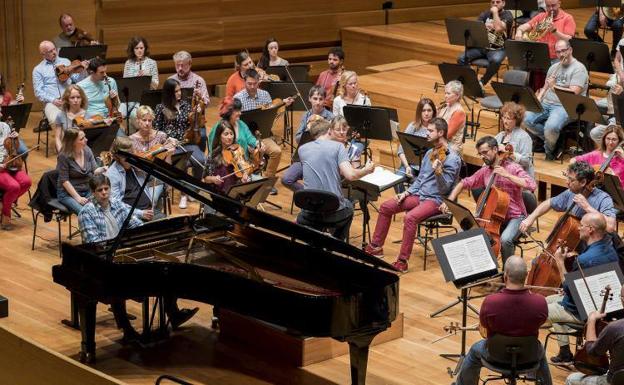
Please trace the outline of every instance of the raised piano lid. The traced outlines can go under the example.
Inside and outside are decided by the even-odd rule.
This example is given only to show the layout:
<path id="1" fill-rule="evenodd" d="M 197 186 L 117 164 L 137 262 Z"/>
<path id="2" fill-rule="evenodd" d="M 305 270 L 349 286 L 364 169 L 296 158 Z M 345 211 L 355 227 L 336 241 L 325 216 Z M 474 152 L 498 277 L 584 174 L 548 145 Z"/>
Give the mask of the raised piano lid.
<path id="1" fill-rule="evenodd" d="M 323 248 L 346 256 L 376 267 L 397 271 L 392 265 L 376 257 L 372 256 L 353 246 L 326 234 L 245 205 L 239 202 L 213 192 L 209 190 L 211 186 L 185 173 L 157 158 L 152 162 L 128 153 L 121 152 L 130 164 L 150 174 L 161 181 L 210 206 L 218 212 L 242 225 L 252 225 L 258 228 L 262 228 L 305 243 L 313 247 Z M 123 231 L 118 235 L 123 236 Z"/>

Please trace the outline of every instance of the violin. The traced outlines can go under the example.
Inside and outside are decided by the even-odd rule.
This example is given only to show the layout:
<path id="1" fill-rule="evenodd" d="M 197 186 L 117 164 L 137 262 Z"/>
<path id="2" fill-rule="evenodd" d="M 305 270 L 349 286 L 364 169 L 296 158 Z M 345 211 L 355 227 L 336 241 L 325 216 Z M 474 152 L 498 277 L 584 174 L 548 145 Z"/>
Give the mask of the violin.
<path id="1" fill-rule="evenodd" d="M 105 118 L 100 115 L 94 115 L 88 119 L 83 116 L 76 116 L 73 120 L 73 124 L 81 129 L 101 128 L 109 126 Z"/>
<path id="2" fill-rule="evenodd" d="M 160 144 L 156 144 L 148 149 L 149 150 L 136 152 L 134 154 L 140 157 L 151 161 L 157 158 L 163 160 L 167 159 L 169 149 L 164 145 Z"/>
<path id="3" fill-rule="evenodd" d="M 248 162 L 245 158 L 244 150 L 237 144 L 233 144 L 228 147 L 222 150 L 222 156 L 225 163 L 230 165 L 234 168 L 234 172 L 224 177 L 235 175 L 240 179 L 246 174 L 249 174 L 254 171 L 254 164 Z"/>
<path id="4" fill-rule="evenodd" d="M 594 165 L 595 178 L 598 182 L 598 184 L 602 184 L 604 180 L 604 174 L 610 169 L 610 165 L 611 161 L 618 152 L 617 150 L 622 148 L 622 145 L 624 145 L 624 141 L 620 141 L 608 157 L 604 161 L 600 166 Z"/>
<path id="5" fill-rule="evenodd" d="M 118 95 L 114 98 L 110 98 L 108 95 L 105 99 L 105 103 L 109 113 L 109 117 L 115 119 L 119 123 L 121 123 L 123 119 L 122 115 L 119 110 L 120 101 Z M 104 81 L 108 89 L 109 95 L 112 90 L 108 76 L 104 76 Z"/>
<path id="6" fill-rule="evenodd" d="M 23 161 L 22 157 L 18 155 L 19 142 L 18 138 L 10 135 L 16 132 L 14 126 L 14 122 L 10 116 L 7 120 L 7 124 L 9 125 L 11 134 L 4 140 L 3 145 L 6 151 L 8 160 L 5 164 L 5 168 L 9 173 L 14 174 L 19 171 L 23 169 Z"/>
<path id="7" fill-rule="evenodd" d="M 278 75 L 274 74 L 269 74 L 263 69 L 258 67 L 254 67 L 258 74 L 260 79 L 259 82 L 276 82 L 281 81 L 280 77 Z"/>
<path id="8" fill-rule="evenodd" d="M 201 134 L 200 127 L 205 125 L 205 118 L 204 113 L 206 106 L 199 92 L 200 82 L 196 80 L 192 103 L 191 112 L 189 115 L 189 127 L 184 134 L 184 140 L 192 144 L 199 144 L 201 140 Z"/>
<path id="9" fill-rule="evenodd" d="M 85 31 L 79 28 L 76 28 L 73 34 L 69 37 L 69 41 L 75 46 L 83 46 L 95 44 L 99 42 Z"/>
<path id="10" fill-rule="evenodd" d="M 430 158 L 430 162 L 432 163 L 436 160 L 440 160 L 441 164 L 443 164 L 444 163 L 449 152 L 448 148 L 444 146 L 440 146 L 440 147 L 436 149 L 434 148 L 429 154 Z M 441 176 L 443 172 L 443 167 L 439 167 L 434 170 L 435 175 L 437 176 Z"/>
<path id="11" fill-rule="evenodd" d="M 281 98 L 274 98 L 270 104 L 265 104 L 260 106 L 259 108 L 263 110 L 271 109 L 280 108 L 286 104 Z M 290 96 L 286 99 L 291 98 L 295 98 L 300 94 L 296 94 L 294 95 Z"/>
<path id="12" fill-rule="evenodd" d="M 609 358 L 606 354 L 599 356 L 590 355 L 587 351 L 586 344 L 584 344 L 581 348 L 577 350 L 574 356 L 574 367 L 580 372 L 589 375 L 603 375 L 608 371 L 609 365 Z M 610 285 L 607 285 L 602 291 L 603 300 L 599 312 L 601 313 L 605 313 L 607 303 L 613 296 Z M 600 333 L 608 324 L 604 319 L 596 320 L 595 329 L 596 335 L 599 335 Z M 587 324 L 585 327 L 584 336 L 587 332 Z"/>
<path id="13" fill-rule="evenodd" d="M 82 72 L 85 68 L 80 60 L 77 59 L 72 61 L 69 65 L 65 65 L 61 64 L 54 68 L 57 79 L 61 82 L 66 82 L 70 77 L 73 74 Z"/>

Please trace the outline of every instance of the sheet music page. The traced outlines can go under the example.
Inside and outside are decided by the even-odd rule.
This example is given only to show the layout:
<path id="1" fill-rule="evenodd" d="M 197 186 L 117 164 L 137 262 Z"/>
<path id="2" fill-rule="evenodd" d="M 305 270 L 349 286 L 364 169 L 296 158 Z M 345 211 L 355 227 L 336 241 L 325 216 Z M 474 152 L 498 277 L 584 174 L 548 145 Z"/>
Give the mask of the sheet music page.
<path id="1" fill-rule="evenodd" d="M 391 185 L 395 183 L 399 180 L 403 178 L 403 176 L 394 174 L 394 173 L 379 166 L 375 168 L 374 172 L 363 177 L 359 180 L 378 186 L 382 191 L 385 186 Z"/>
<path id="2" fill-rule="evenodd" d="M 497 268 L 489 252 L 489 248 L 483 235 L 476 236 L 444 244 L 443 248 L 454 276 L 455 280 L 463 278 L 472 275 L 495 269 Z"/>
<path id="3" fill-rule="evenodd" d="M 619 295 L 621 284 L 617 275 L 616 271 L 610 271 L 601 273 L 586 277 L 587 284 L 596 303 L 596 309 L 587 290 L 587 288 L 582 278 L 576 279 L 573 281 L 581 299 L 583 308 L 585 309 L 586 314 L 599 309 L 603 300 L 601 293 L 607 285 L 610 285 L 613 296 L 607 301 L 606 312 L 608 313 L 620 310 L 623 308 Z"/>

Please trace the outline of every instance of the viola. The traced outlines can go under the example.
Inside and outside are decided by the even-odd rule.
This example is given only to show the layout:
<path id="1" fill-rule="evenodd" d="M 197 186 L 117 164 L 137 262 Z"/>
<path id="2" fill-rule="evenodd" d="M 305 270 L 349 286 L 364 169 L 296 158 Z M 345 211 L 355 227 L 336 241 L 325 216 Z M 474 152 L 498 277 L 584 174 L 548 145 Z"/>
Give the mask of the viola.
<path id="1" fill-rule="evenodd" d="M 119 111 L 120 101 L 118 95 L 114 98 L 107 96 L 105 99 L 105 104 L 108 110 L 109 116 L 114 119 L 119 123 L 121 123 L 123 119 L 122 115 Z M 109 80 L 108 76 L 104 76 L 104 81 L 108 89 L 109 95 L 112 90 Z"/>
<path id="2" fill-rule="evenodd" d="M 148 160 L 152 160 L 156 158 L 163 160 L 167 159 L 167 152 L 170 150 L 165 145 L 157 144 L 145 151 L 135 152 L 135 155 Z"/>
<path id="3" fill-rule="evenodd" d="M 240 179 L 246 174 L 250 174 L 254 169 L 254 164 L 248 162 L 245 158 L 244 150 L 237 144 L 233 144 L 222 151 L 222 155 L 224 162 L 228 164 L 233 166 L 234 172 L 228 175 L 236 175 Z"/>
<path id="4" fill-rule="evenodd" d="M 9 173 L 13 174 L 23 169 L 23 161 L 22 157 L 18 155 L 19 141 L 17 137 L 12 137 L 10 135 L 4 140 L 3 145 L 6 151 L 8 160 L 5 164 L 5 168 Z M 15 133 L 14 122 L 10 116 L 7 120 L 7 124 L 9 125 L 11 134 Z"/>
<path id="5" fill-rule="evenodd" d="M 60 82 L 64 82 L 68 80 L 72 74 L 81 72 L 85 69 L 81 61 L 76 59 L 72 61 L 69 65 L 64 65 L 62 64 L 55 67 L 55 73 L 57 78 Z"/>
<path id="6" fill-rule="evenodd" d="M 81 129 L 101 128 L 109 126 L 105 118 L 100 115 L 94 115 L 88 119 L 83 116 L 76 116 L 73 120 L 73 124 Z"/>
<path id="7" fill-rule="evenodd" d="M 184 139 L 188 142 L 194 144 L 199 144 L 201 140 L 201 134 L 200 127 L 205 126 L 205 119 L 204 112 L 206 107 L 202 97 L 198 91 L 200 86 L 200 82 L 196 80 L 192 103 L 191 112 L 188 117 L 189 121 L 189 127 L 184 134 Z"/>
<path id="8" fill-rule="evenodd" d="M 281 98 L 274 98 L 270 104 L 261 105 L 259 108 L 264 110 L 271 109 L 280 108 L 286 104 Z M 298 96 L 298 94 L 296 94 L 289 97 L 290 98 L 294 98 Z"/>
<path id="9" fill-rule="evenodd" d="M 82 46 L 96 44 L 98 43 L 96 39 L 92 37 L 89 33 L 79 28 L 76 28 L 73 34 L 69 37 L 69 41 L 75 46 Z"/>
<path id="10" fill-rule="evenodd" d="M 440 147 L 436 149 L 434 148 L 429 154 L 430 158 L 430 162 L 432 163 L 436 160 L 440 160 L 441 164 L 445 163 L 446 157 L 449 153 L 448 148 L 444 146 L 440 146 Z M 443 171 L 443 167 L 439 167 L 434 170 L 435 175 L 439 176 L 442 175 Z"/>

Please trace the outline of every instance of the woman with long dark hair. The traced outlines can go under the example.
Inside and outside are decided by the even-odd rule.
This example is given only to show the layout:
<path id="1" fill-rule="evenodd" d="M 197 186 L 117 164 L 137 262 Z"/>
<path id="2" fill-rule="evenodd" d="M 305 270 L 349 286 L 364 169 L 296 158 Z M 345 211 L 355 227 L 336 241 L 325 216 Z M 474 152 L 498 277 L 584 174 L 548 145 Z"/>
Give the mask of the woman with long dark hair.
<path id="1" fill-rule="evenodd" d="M 262 54 L 258 62 L 257 67 L 266 70 L 270 66 L 285 66 L 290 65 L 288 61 L 278 56 L 279 46 L 278 42 L 275 38 L 271 37 L 266 40 L 263 50 Z"/>

